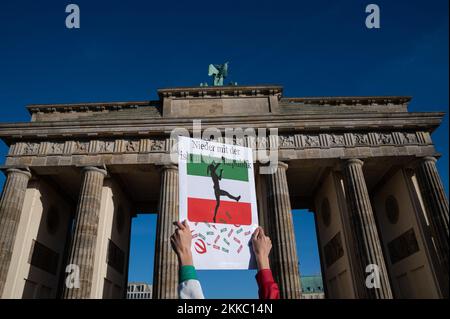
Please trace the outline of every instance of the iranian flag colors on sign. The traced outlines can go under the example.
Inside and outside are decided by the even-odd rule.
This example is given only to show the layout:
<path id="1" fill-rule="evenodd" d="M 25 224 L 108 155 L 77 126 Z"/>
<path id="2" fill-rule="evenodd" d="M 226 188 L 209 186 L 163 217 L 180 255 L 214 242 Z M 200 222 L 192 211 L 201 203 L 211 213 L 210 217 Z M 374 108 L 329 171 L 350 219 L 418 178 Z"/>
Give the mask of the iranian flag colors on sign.
<path id="1" fill-rule="evenodd" d="M 250 225 L 252 221 L 251 196 L 251 191 L 249 185 L 249 170 L 245 161 L 235 160 L 230 160 L 214 157 L 192 154 L 188 154 L 187 164 L 187 184 L 195 186 L 187 188 L 187 200 L 188 220 L 196 222 L 202 222 L 230 224 Z M 204 185 L 204 187 L 194 187 L 197 185 Z"/>
<path id="2" fill-rule="evenodd" d="M 252 152 L 250 148 L 188 138 L 180 137 L 178 141 L 180 201 L 180 221 L 187 219 L 192 230 L 193 238 L 193 253 L 195 266 L 199 269 L 248 269 L 254 267 L 249 246 L 251 235 L 258 224 L 253 166 Z"/>

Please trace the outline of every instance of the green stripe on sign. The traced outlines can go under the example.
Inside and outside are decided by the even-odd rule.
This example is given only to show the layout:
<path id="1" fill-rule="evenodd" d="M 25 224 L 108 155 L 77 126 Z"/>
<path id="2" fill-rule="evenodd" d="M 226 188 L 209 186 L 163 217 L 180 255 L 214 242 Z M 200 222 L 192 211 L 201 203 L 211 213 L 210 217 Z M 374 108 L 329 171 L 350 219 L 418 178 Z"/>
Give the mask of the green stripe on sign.
<path id="1" fill-rule="evenodd" d="M 242 181 L 248 181 L 248 162 L 226 159 L 222 164 L 222 159 L 213 157 L 199 155 L 197 154 L 189 154 L 187 164 L 187 175 L 204 176 L 206 177 L 211 176 L 208 167 L 212 162 L 215 166 L 219 163 L 221 163 L 216 170 L 216 174 L 220 176 L 220 172 L 223 168 L 222 179 L 228 179 Z"/>

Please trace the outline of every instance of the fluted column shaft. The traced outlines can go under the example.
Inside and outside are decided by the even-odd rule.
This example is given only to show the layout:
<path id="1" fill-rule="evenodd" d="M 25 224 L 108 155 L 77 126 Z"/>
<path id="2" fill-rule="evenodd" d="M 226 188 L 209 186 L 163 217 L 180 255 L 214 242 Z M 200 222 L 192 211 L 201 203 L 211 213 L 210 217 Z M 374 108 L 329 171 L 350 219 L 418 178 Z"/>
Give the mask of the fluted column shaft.
<path id="1" fill-rule="evenodd" d="M 440 177 L 436 165 L 436 158 L 432 157 L 424 157 L 420 162 L 417 168 L 418 181 L 422 196 L 426 205 L 431 226 L 435 240 L 437 250 L 443 272 L 447 278 L 446 281 L 448 284 L 449 268 L 449 203 Z"/>
<path id="2" fill-rule="evenodd" d="M 6 172 L 7 176 L 0 202 L 0 297 L 2 296 L 12 256 L 12 252 L 23 205 L 28 182 L 31 176 L 31 174 L 27 171 L 16 169 L 8 169 Z"/>
<path id="3" fill-rule="evenodd" d="M 375 299 L 392 298 L 392 294 L 382 250 L 381 243 L 378 234 L 375 220 L 362 168 L 364 162 L 356 158 L 345 161 L 345 179 L 346 195 L 355 244 L 356 261 L 355 278 L 357 293 L 359 298 L 371 298 Z M 378 266 L 379 270 L 380 288 L 368 288 L 366 285 L 366 276 L 370 275 L 366 271 L 366 267 L 371 264 Z"/>
<path id="4" fill-rule="evenodd" d="M 272 256 L 272 268 L 275 279 L 279 286 L 281 298 L 286 299 L 299 299 L 301 296 L 301 288 L 298 261 L 294 231 L 292 213 L 286 174 L 287 164 L 280 162 L 275 173 L 267 175 L 270 228 L 270 235 L 273 243 Z"/>
<path id="5" fill-rule="evenodd" d="M 79 267 L 79 288 L 71 288 L 65 287 L 64 294 L 64 298 L 73 299 L 85 299 L 90 298 L 91 294 L 95 252 L 97 239 L 99 216 L 101 204 L 103 182 L 106 175 L 106 171 L 95 167 L 87 167 L 83 169 L 82 182 L 75 219 L 75 229 L 72 239 L 68 264 L 72 264 Z"/>
<path id="6" fill-rule="evenodd" d="M 174 227 L 173 223 L 178 220 L 179 198 L 178 167 L 174 165 L 163 166 L 162 172 L 159 210 L 157 220 L 157 228 L 153 287 L 153 299 L 174 299 L 178 298 L 177 288 L 178 282 L 178 264 L 176 255 L 171 248 L 170 237 L 174 231 Z"/>

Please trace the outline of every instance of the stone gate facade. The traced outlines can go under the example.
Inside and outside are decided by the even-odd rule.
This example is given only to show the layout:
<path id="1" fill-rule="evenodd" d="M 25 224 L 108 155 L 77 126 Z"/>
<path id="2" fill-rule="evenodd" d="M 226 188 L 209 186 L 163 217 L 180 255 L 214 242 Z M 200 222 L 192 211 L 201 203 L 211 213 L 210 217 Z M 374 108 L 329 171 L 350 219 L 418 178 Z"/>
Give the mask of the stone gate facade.
<path id="1" fill-rule="evenodd" d="M 449 248 L 449 205 L 436 165 L 438 156 L 430 135 L 440 124 L 444 114 L 440 112 L 408 112 L 409 97 L 342 97 L 294 98 L 282 97 L 282 86 L 225 86 L 160 89 L 158 101 L 37 105 L 27 106 L 31 116 L 31 122 L 0 124 L 0 138 L 10 147 L 3 168 L 6 179 L 0 203 L 0 297 L 5 298 L 122 298 L 126 295 L 131 221 L 139 211 L 158 214 L 153 289 L 153 298 L 177 298 L 177 261 L 169 245 L 169 238 L 178 215 L 178 168 L 169 158 L 173 142 L 170 135 L 174 128 L 184 128 L 192 132 L 194 120 L 201 120 L 202 129 L 215 128 L 223 132 L 227 128 L 278 128 L 278 135 L 259 137 L 243 136 L 221 141 L 252 147 L 277 148 L 279 160 L 275 174 L 255 174 L 260 223 L 269 233 L 273 242 L 271 264 L 283 298 L 300 298 L 299 264 L 292 218 L 292 209 L 309 209 L 315 216 L 325 293 L 328 298 L 448 298 Z M 366 281 L 374 266 L 379 272 L 379 288 L 368 287 Z M 71 288 L 67 284 L 75 270 L 79 271 L 80 286 Z"/>

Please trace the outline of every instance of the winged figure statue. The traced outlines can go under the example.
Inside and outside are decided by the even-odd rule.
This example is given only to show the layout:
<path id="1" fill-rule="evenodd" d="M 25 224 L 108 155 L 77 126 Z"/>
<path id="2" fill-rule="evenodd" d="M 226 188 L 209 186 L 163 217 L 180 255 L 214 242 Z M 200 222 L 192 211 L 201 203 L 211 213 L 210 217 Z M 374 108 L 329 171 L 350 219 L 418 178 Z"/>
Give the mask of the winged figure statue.
<path id="1" fill-rule="evenodd" d="M 216 86 L 223 86 L 224 79 L 227 77 L 228 73 L 228 62 L 227 62 L 223 64 L 210 64 L 209 67 L 208 72 L 208 76 L 213 76 L 213 85 Z"/>

